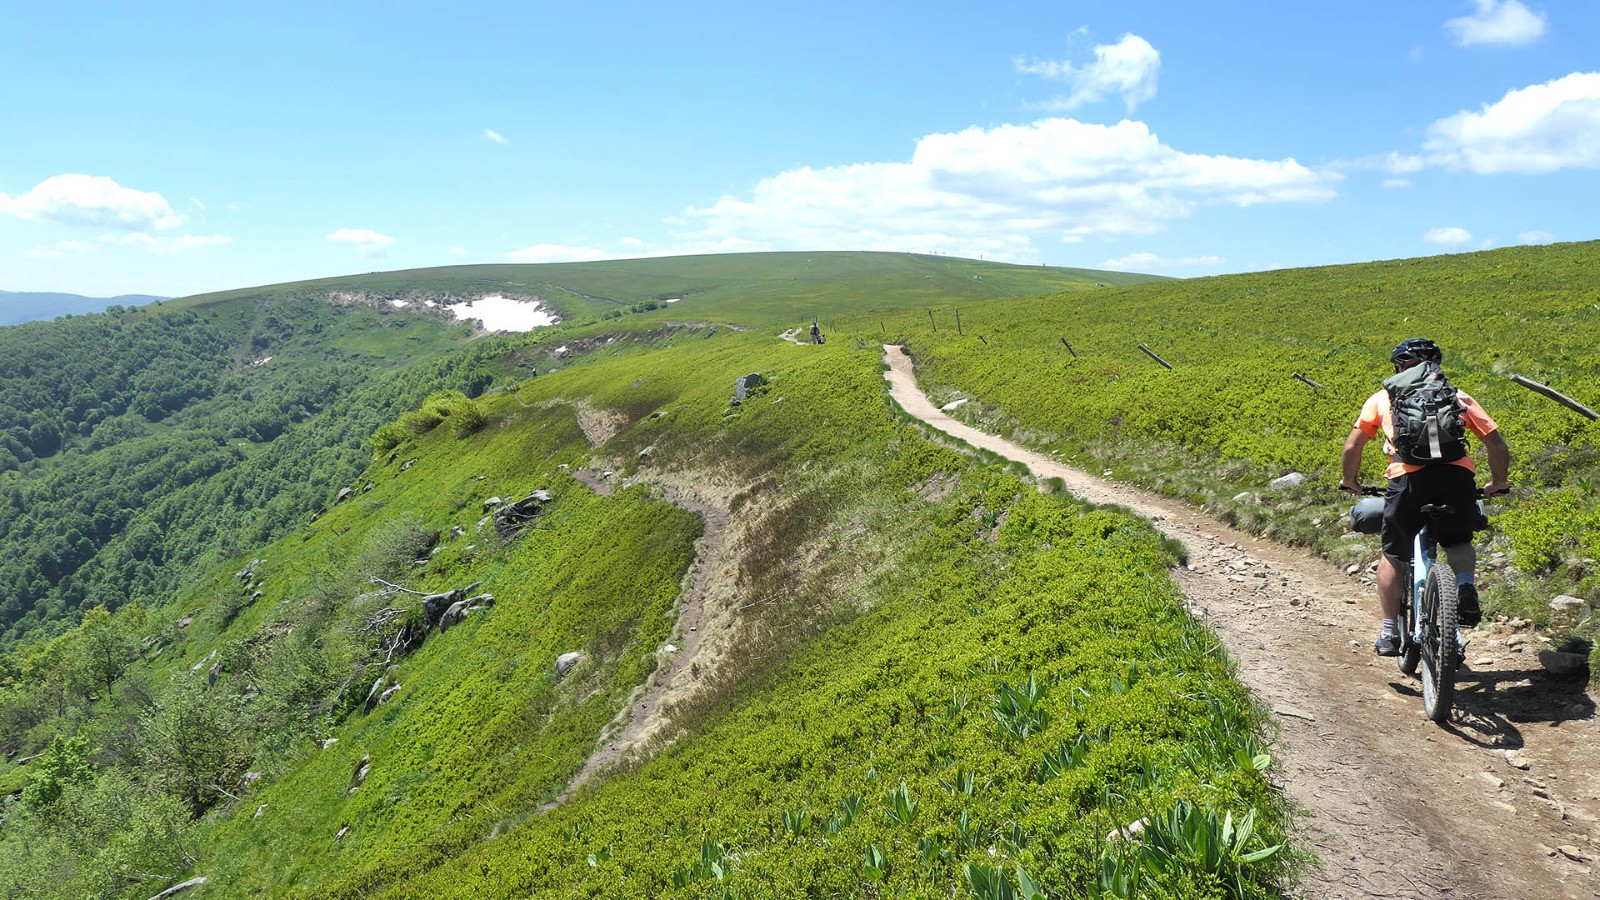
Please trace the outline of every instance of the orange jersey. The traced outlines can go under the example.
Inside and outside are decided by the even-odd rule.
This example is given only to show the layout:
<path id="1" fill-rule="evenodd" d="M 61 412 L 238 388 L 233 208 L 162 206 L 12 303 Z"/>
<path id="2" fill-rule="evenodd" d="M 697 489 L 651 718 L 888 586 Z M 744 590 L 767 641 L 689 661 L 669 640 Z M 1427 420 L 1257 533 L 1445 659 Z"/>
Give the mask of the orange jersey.
<path id="1" fill-rule="evenodd" d="M 1381 388 L 1364 403 L 1354 427 L 1373 439 L 1381 429 L 1385 436 L 1384 452 L 1391 460 L 1385 473 L 1390 480 L 1421 469 L 1422 465 L 1406 464 L 1395 460 L 1396 451 L 1392 442 L 1393 430 L 1391 403 L 1387 390 Z M 1458 398 L 1463 406 L 1462 417 L 1464 424 L 1480 438 L 1498 429 L 1497 424 L 1467 392 L 1457 390 Z M 1450 463 L 1475 472 L 1475 467 L 1470 455 Z"/>

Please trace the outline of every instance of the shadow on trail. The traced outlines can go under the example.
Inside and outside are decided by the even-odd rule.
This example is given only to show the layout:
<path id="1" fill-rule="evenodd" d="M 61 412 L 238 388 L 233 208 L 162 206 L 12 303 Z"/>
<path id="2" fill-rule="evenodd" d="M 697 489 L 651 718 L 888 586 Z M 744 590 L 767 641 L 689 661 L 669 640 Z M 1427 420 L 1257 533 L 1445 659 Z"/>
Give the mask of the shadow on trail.
<path id="1" fill-rule="evenodd" d="M 1506 750 L 1522 748 L 1526 742 L 1518 725 L 1542 724 L 1554 728 L 1564 722 L 1592 719 L 1596 712 L 1596 704 L 1586 693 L 1586 680 L 1518 670 L 1472 669 L 1463 668 L 1458 674 L 1452 717 L 1440 727 L 1467 742 L 1483 748 Z M 1420 682 L 1391 680 L 1390 687 L 1397 693 L 1420 704 L 1422 697 Z"/>

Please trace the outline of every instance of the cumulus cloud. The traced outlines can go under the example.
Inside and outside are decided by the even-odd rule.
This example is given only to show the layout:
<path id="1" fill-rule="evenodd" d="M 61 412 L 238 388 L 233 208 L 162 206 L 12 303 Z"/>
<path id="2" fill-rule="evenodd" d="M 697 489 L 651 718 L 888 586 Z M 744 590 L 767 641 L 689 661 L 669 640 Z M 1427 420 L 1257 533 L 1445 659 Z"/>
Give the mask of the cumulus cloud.
<path id="1" fill-rule="evenodd" d="M 1141 251 L 1106 260 L 1099 264 L 1099 268 L 1117 271 L 1140 272 L 1151 272 L 1178 268 L 1209 267 L 1219 266 L 1226 261 L 1222 258 L 1214 255 L 1194 257 L 1164 258 L 1154 253 Z"/>
<path id="2" fill-rule="evenodd" d="M 101 243 L 136 247 L 160 255 L 175 256 L 188 251 L 200 248 L 224 245 L 232 243 L 232 238 L 224 235 L 182 235 L 170 236 L 139 233 L 132 233 L 118 236 L 106 235 L 100 238 Z"/>
<path id="3" fill-rule="evenodd" d="M 1479 174 L 1518 173 L 1528 174 L 1547 173 L 1570 168 L 1600 168 L 1600 72 L 1574 73 L 1542 84 L 1511 90 L 1500 100 L 1475 112 L 1463 111 L 1432 123 L 1423 148 L 1429 162 L 1454 168 L 1465 168 Z"/>
<path id="4" fill-rule="evenodd" d="M 465 248 L 457 246 L 453 246 L 447 249 L 447 253 L 451 256 L 457 258 L 466 258 L 470 256 L 470 252 Z"/>
<path id="5" fill-rule="evenodd" d="M 1543 12 L 1535 13 L 1518 0 L 1474 0 L 1476 11 L 1470 15 L 1445 21 L 1444 27 L 1451 35 L 1458 46 L 1481 44 L 1526 45 L 1538 39 L 1546 31 L 1547 19 Z"/>
<path id="6" fill-rule="evenodd" d="M 362 256 L 380 255 L 395 243 L 395 238 L 367 229 L 342 228 L 326 236 L 329 241 L 354 245 Z"/>
<path id="7" fill-rule="evenodd" d="M 819 169 L 798 168 L 761 180 L 747 197 L 724 196 L 710 207 L 691 207 L 684 212 L 685 237 L 709 243 L 736 238 L 765 249 L 870 249 L 915 252 L 943 252 L 1013 261 L 1038 259 L 1032 241 L 1041 236 L 1067 241 L 1153 233 L 1205 203 L 1236 205 L 1324 201 L 1334 196 L 1335 174 L 1315 172 L 1292 159 L 1262 160 L 1186 153 L 1163 144 L 1143 123 L 1125 120 L 1115 125 L 1088 124 L 1063 117 L 1027 123 L 921 137 L 909 162 L 864 163 Z"/>
<path id="8" fill-rule="evenodd" d="M 1473 235 L 1468 231 L 1459 227 L 1437 227 L 1429 230 L 1423 237 L 1423 241 L 1443 247 L 1459 248 L 1469 245 L 1473 242 Z"/>
<path id="9" fill-rule="evenodd" d="M 26 220 L 90 226 L 131 231 L 164 230 L 182 225 L 184 217 L 176 213 L 161 194 L 124 187 L 109 177 L 78 174 L 62 174 L 47 179 L 26 192 L 18 195 L 0 194 L 0 212 Z"/>
<path id="10" fill-rule="evenodd" d="M 504 145 L 509 142 L 502 134 L 495 130 L 486 128 L 481 134 L 484 139 L 497 144 Z"/>
<path id="11" fill-rule="evenodd" d="M 49 245 L 40 245 L 25 252 L 28 257 L 42 259 L 58 259 L 83 256 L 107 246 L 126 246 L 165 256 L 174 256 L 195 249 L 232 243 L 232 238 L 224 235 L 153 235 L 141 232 L 103 235 L 94 242 L 65 240 Z"/>
<path id="12" fill-rule="evenodd" d="M 545 243 L 505 253 L 505 258 L 514 262 L 533 263 L 573 262 L 594 261 L 609 258 L 610 254 L 598 248 L 579 246 L 567 246 Z"/>
<path id="13" fill-rule="evenodd" d="M 1549 232 L 1540 230 L 1533 230 L 1520 233 L 1516 236 L 1519 244 L 1541 244 L 1550 243 L 1555 240 L 1555 235 Z"/>
<path id="14" fill-rule="evenodd" d="M 1139 103 L 1153 99 L 1156 94 L 1160 57 L 1159 52 L 1142 37 L 1128 33 L 1116 44 L 1095 46 L 1095 60 L 1080 67 L 1066 61 L 1014 61 L 1016 72 L 1067 83 L 1072 88 L 1069 95 L 1043 105 L 1047 108 L 1064 111 L 1089 103 L 1097 102 L 1108 96 L 1120 96 L 1131 112 Z"/>

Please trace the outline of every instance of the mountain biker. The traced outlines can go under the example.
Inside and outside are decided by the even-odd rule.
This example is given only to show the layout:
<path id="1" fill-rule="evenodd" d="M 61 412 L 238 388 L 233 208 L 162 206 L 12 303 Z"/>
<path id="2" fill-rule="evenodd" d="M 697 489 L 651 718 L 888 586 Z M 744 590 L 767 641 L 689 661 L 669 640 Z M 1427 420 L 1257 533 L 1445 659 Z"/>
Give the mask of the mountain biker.
<path id="1" fill-rule="evenodd" d="M 1373 650 L 1380 656 L 1397 656 L 1401 645 L 1396 623 L 1403 597 L 1402 574 L 1407 571 L 1413 539 L 1426 523 L 1420 507 L 1432 503 L 1447 504 L 1454 514 L 1435 521 L 1431 531 L 1457 573 L 1460 625 L 1474 627 L 1482 619 L 1475 579 L 1476 554 L 1470 537 L 1477 514 L 1474 485 L 1475 466 L 1469 454 L 1448 464 L 1416 465 L 1401 462 L 1393 443 L 1394 429 L 1389 392 L 1382 388 L 1366 400 L 1343 449 L 1340 489 L 1359 495 L 1358 475 L 1364 446 L 1382 430 L 1386 436 L 1385 453 L 1392 459 L 1385 472 L 1389 482 L 1385 500 L 1380 559 L 1376 576 L 1383 624 Z M 1465 392 L 1457 391 L 1463 424 L 1480 438 L 1489 461 L 1490 478 L 1483 495 L 1490 496 L 1507 492 L 1510 451 L 1494 420 Z M 1390 355 L 1397 374 L 1424 362 L 1442 363 L 1442 351 L 1432 340 L 1415 338 L 1401 342 Z"/>

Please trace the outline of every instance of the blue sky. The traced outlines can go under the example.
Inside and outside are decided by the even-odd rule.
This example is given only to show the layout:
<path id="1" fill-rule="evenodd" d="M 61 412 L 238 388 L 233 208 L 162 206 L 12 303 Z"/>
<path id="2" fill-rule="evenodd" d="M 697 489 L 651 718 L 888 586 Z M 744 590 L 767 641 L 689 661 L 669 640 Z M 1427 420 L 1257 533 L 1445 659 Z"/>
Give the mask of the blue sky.
<path id="1" fill-rule="evenodd" d="M 1468 0 L 1324 3 L 1055 2 L 1046 3 L 738 4 L 107 3 L 8 4 L 0 65 L 0 289 L 172 295 L 366 271 L 464 263 L 553 261 L 750 250 L 885 249 L 1186 276 L 1413 256 L 1600 236 L 1600 5 L 1588 0 Z"/>

